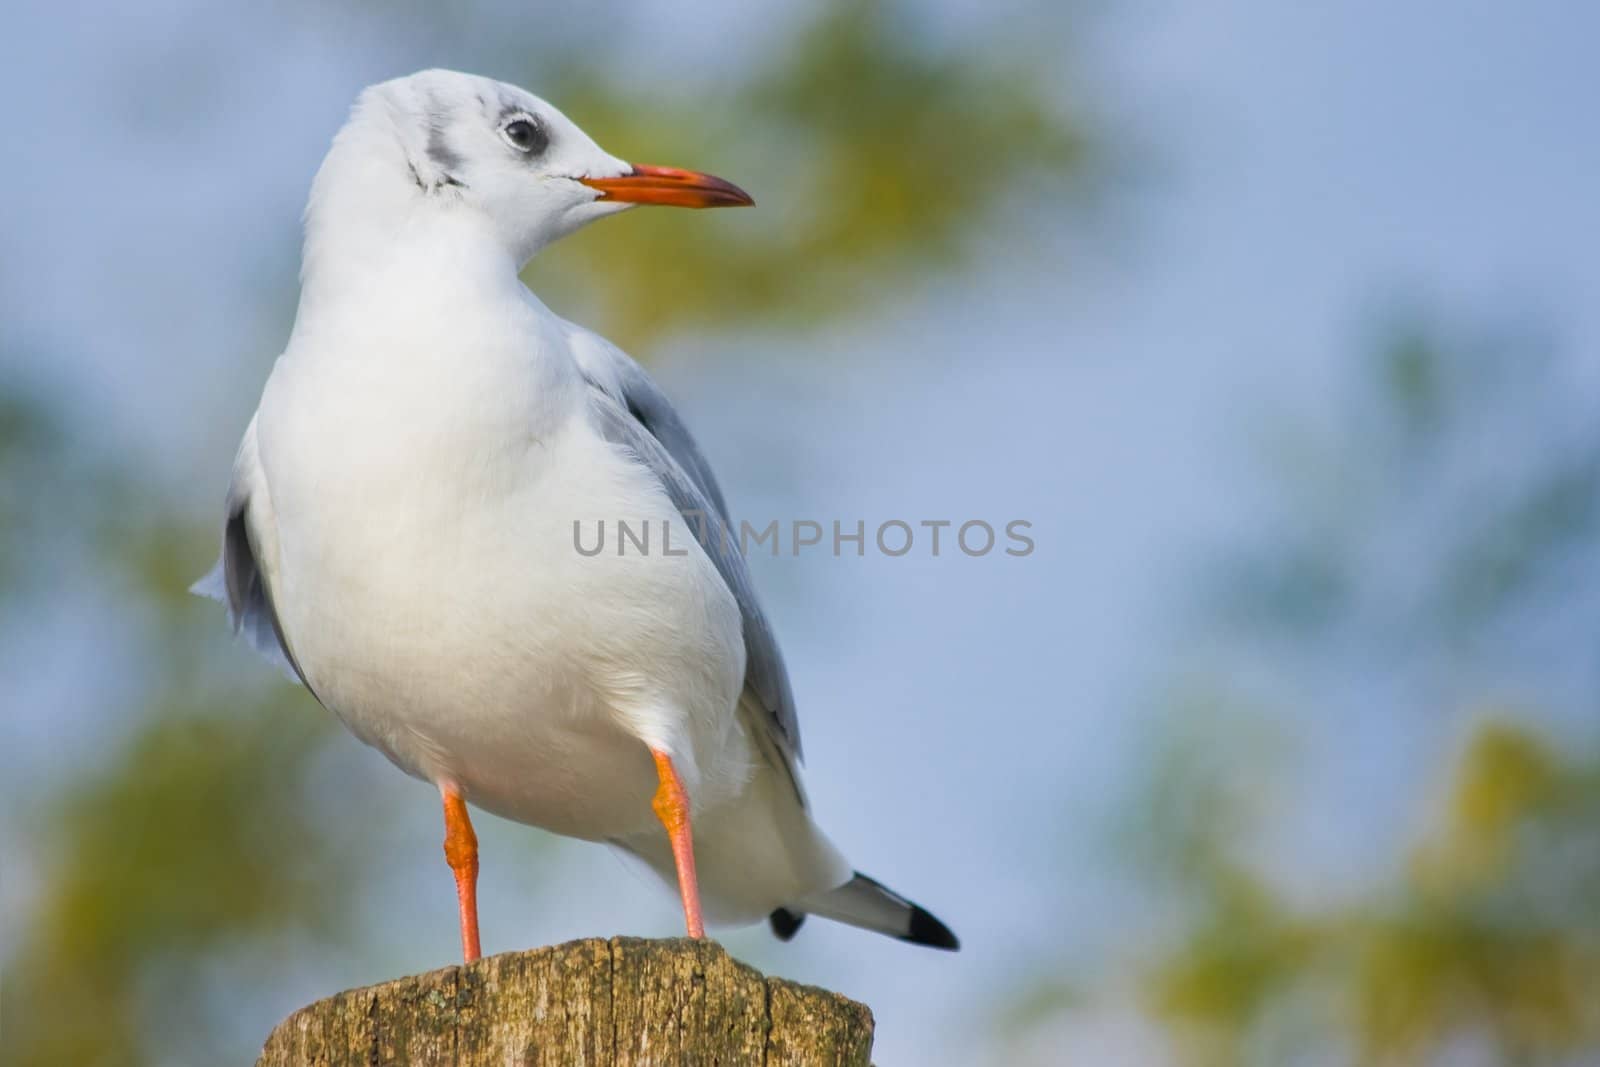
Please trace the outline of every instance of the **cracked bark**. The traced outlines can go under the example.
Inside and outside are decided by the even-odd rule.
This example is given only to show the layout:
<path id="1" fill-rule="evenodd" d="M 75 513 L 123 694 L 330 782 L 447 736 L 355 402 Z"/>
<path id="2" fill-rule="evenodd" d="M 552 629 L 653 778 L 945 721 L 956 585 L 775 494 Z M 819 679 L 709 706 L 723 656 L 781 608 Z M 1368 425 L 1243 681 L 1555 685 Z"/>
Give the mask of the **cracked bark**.
<path id="1" fill-rule="evenodd" d="M 616 939 L 593 939 L 495 957 L 334 995 L 297 1011 L 275 1027 L 256 1066 L 483 1067 L 492 1064 L 642 1067 L 667 1064 L 868 1065 L 874 1025 L 868 1008 L 829 991 L 768 977 L 733 959 L 713 941 Z"/>

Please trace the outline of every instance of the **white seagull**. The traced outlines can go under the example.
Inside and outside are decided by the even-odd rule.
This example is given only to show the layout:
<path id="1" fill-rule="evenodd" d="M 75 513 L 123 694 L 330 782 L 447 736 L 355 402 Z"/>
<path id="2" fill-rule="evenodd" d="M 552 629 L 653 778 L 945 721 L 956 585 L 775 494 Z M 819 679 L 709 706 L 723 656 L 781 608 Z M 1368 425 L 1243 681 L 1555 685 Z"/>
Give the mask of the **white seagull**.
<path id="1" fill-rule="evenodd" d="M 355 734 L 412 776 L 434 784 L 443 798 L 446 858 L 456 878 L 464 959 L 478 958 L 477 847 L 466 804 L 567 836 L 619 845 L 679 887 L 689 936 L 703 937 L 703 921 L 743 925 L 765 917 L 784 940 L 812 913 L 940 949 L 956 949 L 957 938 L 930 913 L 853 869 L 812 820 L 797 768 L 802 748 L 785 664 L 734 539 L 718 535 L 729 514 L 709 465 L 670 403 L 639 364 L 601 337 L 554 314 L 519 281 L 518 272 L 542 247 L 592 221 L 642 203 L 701 208 L 752 204 L 735 185 L 699 172 L 630 164 L 608 154 L 556 108 L 520 88 L 464 73 L 430 70 L 365 89 L 318 171 L 308 200 L 298 316 L 235 458 L 218 567 L 195 588 L 226 603 L 233 627 L 287 669 Z M 578 552 L 576 531 L 618 521 L 676 533 L 672 550 Z"/>

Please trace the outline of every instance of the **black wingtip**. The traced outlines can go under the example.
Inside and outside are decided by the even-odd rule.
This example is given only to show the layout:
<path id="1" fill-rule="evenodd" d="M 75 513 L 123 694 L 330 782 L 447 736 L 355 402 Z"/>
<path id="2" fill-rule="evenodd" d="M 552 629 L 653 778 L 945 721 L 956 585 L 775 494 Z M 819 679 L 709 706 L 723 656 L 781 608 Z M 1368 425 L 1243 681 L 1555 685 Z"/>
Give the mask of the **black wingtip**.
<path id="1" fill-rule="evenodd" d="M 933 915 L 919 906 L 913 905 L 908 932 L 900 939 L 908 942 L 949 951 L 957 951 L 960 947 L 959 941 L 952 931 Z"/>
<path id="2" fill-rule="evenodd" d="M 781 940 L 787 942 L 793 938 L 805 921 L 805 913 L 791 911 L 780 907 L 769 915 L 769 922 L 775 936 Z"/>
<path id="3" fill-rule="evenodd" d="M 907 933 L 891 935 L 902 941 L 950 951 L 959 951 L 959 941 L 952 931 L 929 912 L 869 876 L 856 871 L 854 875 L 854 882 L 868 885 L 899 905 L 911 909 Z"/>

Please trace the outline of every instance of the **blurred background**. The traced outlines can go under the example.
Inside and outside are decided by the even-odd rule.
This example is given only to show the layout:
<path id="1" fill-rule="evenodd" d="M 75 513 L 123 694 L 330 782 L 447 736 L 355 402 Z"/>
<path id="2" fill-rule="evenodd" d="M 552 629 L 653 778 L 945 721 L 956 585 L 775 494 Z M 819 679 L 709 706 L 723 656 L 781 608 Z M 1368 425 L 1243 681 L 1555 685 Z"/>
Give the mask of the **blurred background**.
<path id="1" fill-rule="evenodd" d="M 606 333 L 645 361 L 691 420 L 739 516 L 751 519 L 1029 521 L 1032 555 L 805 555 L 752 561 L 795 678 L 818 817 L 857 864 L 928 905 L 962 935 L 961 954 L 935 954 L 818 921 L 785 946 L 758 928 L 725 936 L 736 956 L 871 1004 L 880 1064 L 1600 1064 L 1600 142 L 1597 8 L 1551 0 L 1339 4 L 782 3 L 384 4 L 348 0 L 232 7 L 160 0 L 131 11 L 42 4 L 9 10 L 0 73 L 8 102 L 0 275 L 0 923 L 0 1038 L 6 1063 L 79 1065 L 248 1063 L 279 1017 L 333 990 L 453 963 L 459 947 L 435 793 L 398 772 L 227 634 L 219 608 L 184 591 L 212 563 L 230 457 L 294 314 L 300 211 L 313 170 L 361 86 L 430 65 L 519 82 L 558 104 L 614 154 L 712 170 L 753 191 L 755 212 L 633 212 L 547 249 L 526 279 L 557 311 Z M 605 850 L 482 816 L 484 948 L 496 952 L 584 936 L 677 934 L 674 897 Z"/>

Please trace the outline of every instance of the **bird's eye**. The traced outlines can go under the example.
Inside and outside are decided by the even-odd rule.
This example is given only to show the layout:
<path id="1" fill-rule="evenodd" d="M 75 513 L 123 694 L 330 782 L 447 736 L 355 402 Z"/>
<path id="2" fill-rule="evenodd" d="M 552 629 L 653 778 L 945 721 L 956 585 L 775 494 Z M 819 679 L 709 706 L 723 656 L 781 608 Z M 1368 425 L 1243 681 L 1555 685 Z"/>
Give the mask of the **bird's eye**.
<path id="1" fill-rule="evenodd" d="M 531 155 L 541 152 L 548 144 L 548 136 L 539 124 L 527 117 L 519 117 L 505 124 L 501 130 L 502 135 L 509 144 L 520 152 Z"/>

